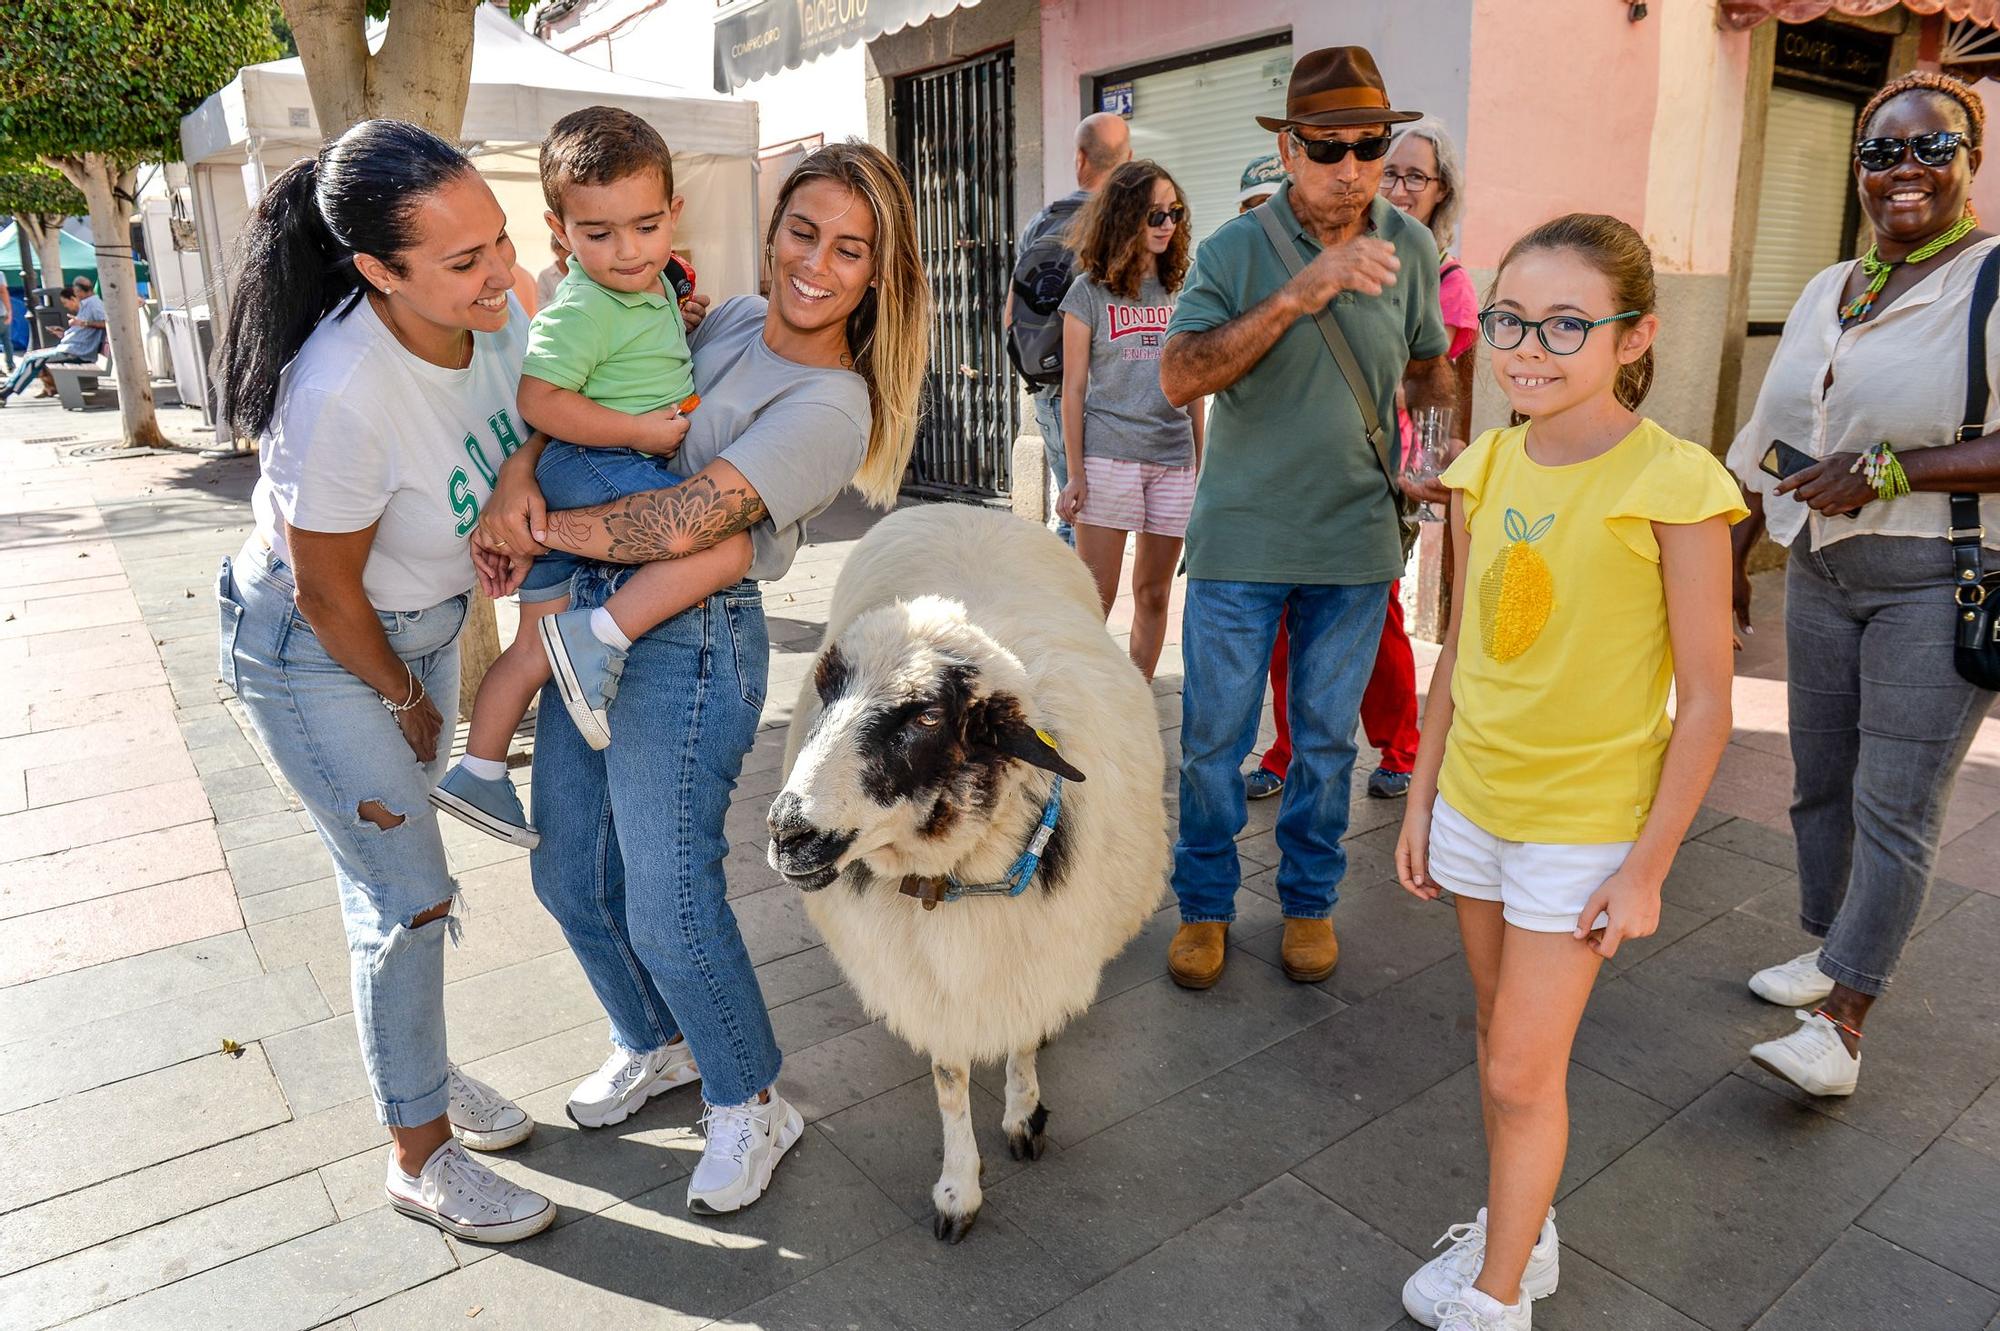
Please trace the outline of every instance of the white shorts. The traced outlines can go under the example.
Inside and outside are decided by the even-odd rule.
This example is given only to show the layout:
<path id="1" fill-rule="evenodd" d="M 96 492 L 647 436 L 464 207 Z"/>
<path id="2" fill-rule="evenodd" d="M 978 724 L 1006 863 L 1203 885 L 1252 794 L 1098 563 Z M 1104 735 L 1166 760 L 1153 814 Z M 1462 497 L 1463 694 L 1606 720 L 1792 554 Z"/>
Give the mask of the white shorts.
<path id="1" fill-rule="evenodd" d="M 1622 866 L 1634 843 L 1568 844 L 1532 843 L 1504 840 L 1477 826 L 1439 796 L 1433 807 L 1427 868 L 1433 880 L 1457 896 L 1502 903 L 1504 921 L 1524 930 L 1567 934 L 1576 929 L 1579 915 L 1593 893 Z M 1601 913 L 1593 927 L 1604 927 L 1609 918 Z"/>

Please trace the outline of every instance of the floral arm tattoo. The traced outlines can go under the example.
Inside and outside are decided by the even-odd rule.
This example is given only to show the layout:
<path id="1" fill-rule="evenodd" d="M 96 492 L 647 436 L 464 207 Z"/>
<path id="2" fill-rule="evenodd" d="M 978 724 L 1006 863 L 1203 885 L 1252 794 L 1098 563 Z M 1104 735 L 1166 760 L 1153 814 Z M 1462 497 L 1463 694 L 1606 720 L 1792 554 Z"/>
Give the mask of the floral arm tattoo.
<path id="1" fill-rule="evenodd" d="M 739 476 L 729 485 L 703 472 L 676 487 L 639 493 L 595 506 L 549 513 L 545 544 L 554 549 L 617 564 L 639 564 L 694 555 L 756 524 L 767 515 L 760 497 Z"/>

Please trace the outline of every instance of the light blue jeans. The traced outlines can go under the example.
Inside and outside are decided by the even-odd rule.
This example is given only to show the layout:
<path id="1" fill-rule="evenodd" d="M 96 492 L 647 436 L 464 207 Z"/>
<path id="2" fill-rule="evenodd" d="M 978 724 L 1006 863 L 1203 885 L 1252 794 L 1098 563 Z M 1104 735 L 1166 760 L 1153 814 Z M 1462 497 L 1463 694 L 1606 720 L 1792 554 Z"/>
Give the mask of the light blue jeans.
<path id="1" fill-rule="evenodd" d="M 1382 632 L 1390 584 L 1299 585 L 1188 579 L 1182 645 L 1185 667 L 1179 791 L 1179 827 L 1174 852 L 1173 883 L 1184 923 L 1233 920 L 1240 870 L 1235 838 L 1247 821 L 1246 793 L 1240 767 L 1255 743 L 1264 685 L 1280 616 L 1289 615 L 1289 710 L 1293 756 L 1275 828 L 1281 859 L 1275 884 L 1287 918 L 1318 919 L 1330 916 L 1347 863 L 1344 848 L 1360 706 Z"/>
<path id="2" fill-rule="evenodd" d="M 216 586 L 221 619 L 220 673 L 244 706 L 263 745 L 305 805 L 334 863 L 349 953 L 354 1012 L 363 1057 L 381 1122 L 395 1127 L 419 1127 L 445 1114 L 448 1102 L 442 944 L 458 923 L 449 916 L 412 929 L 409 921 L 457 895 L 429 794 L 448 760 L 450 730 L 444 732 L 432 763 L 419 762 L 375 691 L 332 659 L 296 608 L 293 572 L 253 539 L 234 561 L 224 560 Z M 469 600 L 462 594 L 425 610 L 378 613 L 390 645 L 449 717 L 455 714 L 459 688 L 458 642 Z M 386 830 L 360 814 L 361 805 L 376 801 L 404 821 Z"/>
<path id="3" fill-rule="evenodd" d="M 1036 418 L 1043 438 L 1046 464 L 1053 475 L 1055 490 L 1049 495 L 1049 509 L 1054 512 L 1056 498 L 1068 483 L 1068 469 L 1062 429 L 1060 395 L 1051 389 L 1045 389 L 1032 395 Z M 1059 518 L 1056 533 L 1067 545 L 1074 546 L 1074 534 L 1071 525 Z"/>
<path id="4" fill-rule="evenodd" d="M 629 1052 L 650 1052 L 683 1033 L 702 1072 L 705 1098 L 714 1105 L 742 1104 L 776 1081 L 781 1060 L 759 985 L 727 896 L 725 819 L 741 765 L 753 742 L 767 685 L 769 648 L 760 590 L 748 581 L 709 598 L 634 642 L 609 713 L 617 739 L 603 752 L 587 747 L 551 686 L 545 691 L 537 722 L 533 811 L 542 839 L 530 858 L 535 891 L 560 925 L 610 1019 L 613 1042 Z M 570 586 L 573 608 L 600 606 L 632 570 L 589 565 Z"/>

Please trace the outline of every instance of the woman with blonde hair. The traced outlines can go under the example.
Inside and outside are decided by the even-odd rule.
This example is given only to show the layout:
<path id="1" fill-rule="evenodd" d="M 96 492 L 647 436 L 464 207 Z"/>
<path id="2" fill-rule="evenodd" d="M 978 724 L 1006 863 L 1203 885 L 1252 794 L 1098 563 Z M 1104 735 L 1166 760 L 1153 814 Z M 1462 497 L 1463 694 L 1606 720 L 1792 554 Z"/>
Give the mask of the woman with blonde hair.
<path id="1" fill-rule="evenodd" d="M 510 556 L 554 548 L 597 561 L 574 578 L 572 605 L 599 606 L 638 563 L 689 556 L 746 529 L 754 542 L 749 576 L 633 642 L 612 706 L 621 741 L 604 752 L 588 748 L 553 695 L 545 693 L 537 735 L 537 788 L 563 792 L 533 809 L 542 839 L 530 862 L 537 895 L 558 920 L 610 1019 L 613 1047 L 604 1065 L 571 1093 L 568 1115 L 584 1128 L 622 1122 L 656 1093 L 701 1079 L 707 1144 L 689 1182 L 688 1209 L 704 1215 L 734 1211 L 758 1199 L 804 1122 L 775 1086 L 781 1060 L 758 983 L 727 898 L 725 817 L 765 699 L 770 654 L 758 583 L 783 576 L 805 538 L 804 525 L 851 483 L 875 507 L 892 504 L 912 445 L 928 351 L 930 307 L 907 184 L 880 150 L 852 141 L 815 151 L 784 182 L 767 236 L 770 296 L 727 299 L 690 336 L 696 378 L 705 388 L 675 463 L 684 483 L 582 509 L 547 514 L 533 481 L 538 441 L 507 460 L 475 540 L 489 591 L 504 591 Z"/>
<path id="2" fill-rule="evenodd" d="M 1171 587 L 1193 501 L 1203 426 L 1202 404 L 1172 407 L 1161 390 L 1158 365 L 1173 304 L 1190 264 L 1189 219 L 1185 197 L 1172 177 L 1155 162 L 1140 160 L 1121 165 L 1084 207 L 1071 228 L 1078 270 L 1061 306 L 1064 322 L 1063 430 L 1068 480 L 1057 501 L 1058 514 L 1075 527 L 1077 551 L 1094 575 L 1107 616 L 1117 596 L 1128 535 L 1136 532 L 1130 655 L 1149 680 L 1162 649 Z"/>

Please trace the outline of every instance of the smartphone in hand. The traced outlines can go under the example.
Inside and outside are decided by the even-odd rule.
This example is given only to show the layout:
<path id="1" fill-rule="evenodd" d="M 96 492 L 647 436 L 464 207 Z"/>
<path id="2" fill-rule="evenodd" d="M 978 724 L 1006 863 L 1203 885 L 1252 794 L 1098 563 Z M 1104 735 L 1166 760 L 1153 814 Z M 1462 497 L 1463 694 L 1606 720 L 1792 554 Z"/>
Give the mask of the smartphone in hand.
<path id="1" fill-rule="evenodd" d="M 1773 440 L 1760 462 L 1760 470 L 1780 480 L 1786 479 L 1817 463 L 1818 459 L 1781 440 Z M 1850 510 L 1840 515 L 1851 519 L 1857 516 L 1859 510 Z"/>

